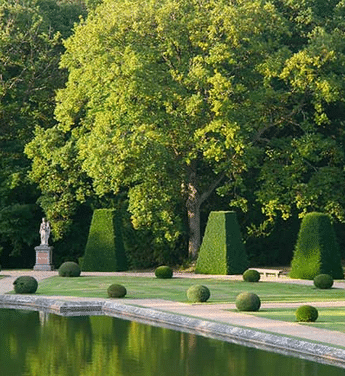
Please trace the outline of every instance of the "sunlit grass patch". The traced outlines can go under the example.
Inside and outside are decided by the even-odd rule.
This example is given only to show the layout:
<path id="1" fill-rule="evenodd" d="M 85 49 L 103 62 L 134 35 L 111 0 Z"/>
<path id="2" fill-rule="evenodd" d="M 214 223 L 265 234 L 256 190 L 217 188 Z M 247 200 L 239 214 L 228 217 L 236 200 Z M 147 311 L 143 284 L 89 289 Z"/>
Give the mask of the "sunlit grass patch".
<path id="1" fill-rule="evenodd" d="M 186 292 L 189 287 L 194 284 L 201 284 L 207 286 L 210 290 L 211 296 L 207 304 L 218 303 L 234 303 L 237 295 L 242 292 L 251 292 L 257 294 L 263 302 L 302 302 L 343 300 L 345 295 L 345 291 L 341 289 L 320 290 L 311 286 L 272 282 L 249 283 L 242 281 L 234 281 L 211 279 L 208 278 L 196 280 L 191 278 L 158 279 L 154 277 L 118 276 L 93 276 L 68 278 L 55 276 L 44 280 L 39 283 L 37 294 L 46 295 L 74 296 L 79 297 L 92 297 L 107 298 L 106 291 L 109 285 L 115 283 L 124 285 L 127 290 L 126 298 L 144 298 L 149 299 L 155 298 L 183 302 L 187 302 Z"/>
<path id="2" fill-rule="evenodd" d="M 316 322 L 308 323 L 298 323 L 304 325 L 308 325 L 322 329 L 334 330 L 345 333 L 345 307 L 323 308 L 318 308 L 316 307 L 319 313 L 319 316 Z M 254 313 L 249 313 L 256 316 L 265 318 L 287 322 L 296 322 L 295 312 L 297 308 L 287 308 L 289 309 L 274 308 L 270 309 L 266 308 Z"/>

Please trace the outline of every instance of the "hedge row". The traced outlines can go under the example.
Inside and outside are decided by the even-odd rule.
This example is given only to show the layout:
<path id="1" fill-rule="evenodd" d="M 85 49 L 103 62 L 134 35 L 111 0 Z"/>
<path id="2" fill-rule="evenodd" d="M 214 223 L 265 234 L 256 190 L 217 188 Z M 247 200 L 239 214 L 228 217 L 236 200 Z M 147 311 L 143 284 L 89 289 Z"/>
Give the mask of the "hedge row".
<path id="1" fill-rule="evenodd" d="M 336 279 L 343 279 L 344 275 L 341 262 L 339 247 L 332 224 L 328 215 L 321 213 L 313 212 L 306 215 L 302 221 L 291 265 L 290 277 L 295 278 L 308 279 L 312 280 L 318 275 L 323 274 L 327 274 Z"/>
<path id="2" fill-rule="evenodd" d="M 242 274 L 248 267 L 248 261 L 241 235 L 240 229 L 235 212 L 227 211 L 210 212 L 204 236 L 196 264 L 195 272 L 202 274 L 215 274 L 219 275 L 238 274 Z"/>
<path id="3" fill-rule="evenodd" d="M 88 238 L 82 263 L 82 271 L 101 271 L 105 272 L 124 271 L 128 269 L 128 264 L 124 245 L 122 237 L 122 226 L 120 213 L 113 209 L 98 209 L 94 211 L 90 228 Z"/>

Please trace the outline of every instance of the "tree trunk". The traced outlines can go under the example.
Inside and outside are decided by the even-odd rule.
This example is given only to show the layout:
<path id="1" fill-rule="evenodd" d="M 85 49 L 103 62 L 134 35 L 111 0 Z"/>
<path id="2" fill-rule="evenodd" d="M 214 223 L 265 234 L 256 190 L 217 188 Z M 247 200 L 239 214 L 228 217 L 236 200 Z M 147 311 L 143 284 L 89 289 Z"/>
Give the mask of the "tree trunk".
<path id="1" fill-rule="evenodd" d="M 199 249 L 201 245 L 200 213 L 200 208 L 202 204 L 210 195 L 220 182 L 223 179 L 224 175 L 218 176 L 218 178 L 209 186 L 207 190 L 200 195 L 197 189 L 197 180 L 196 173 L 192 172 L 189 177 L 188 190 L 188 197 L 186 205 L 188 216 L 189 234 L 189 238 L 188 251 L 190 259 L 196 259 L 198 254 Z"/>
<path id="2" fill-rule="evenodd" d="M 189 230 L 189 239 L 188 248 L 189 258 L 196 259 L 201 242 L 200 219 L 200 207 L 197 202 L 191 202 L 188 198 L 189 203 L 187 203 L 188 216 Z"/>

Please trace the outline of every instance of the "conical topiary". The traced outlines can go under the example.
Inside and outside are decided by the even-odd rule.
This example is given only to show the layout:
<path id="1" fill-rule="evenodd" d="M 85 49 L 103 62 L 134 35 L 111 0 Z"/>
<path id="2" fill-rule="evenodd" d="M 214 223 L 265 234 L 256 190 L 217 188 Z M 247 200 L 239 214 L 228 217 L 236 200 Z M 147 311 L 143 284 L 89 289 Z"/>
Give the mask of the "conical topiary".
<path id="1" fill-rule="evenodd" d="M 82 268 L 83 271 L 120 271 L 127 270 L 127 260 L 124 246 L 122 238 L 121 225 L 122 227 L 120 214 L 114 209 L 97 209 L 94 212 L 90 228 L 89 235 L 83 259 Z"/>
<path id="2" fill-rule="evenodd" d="M 218 274 L 222 275 L 233 274 L 241 274 L 248 268 L 248 260 L 242 240 L 239 226 L 235 212 L 227 211 L 219 211 L 217 212 L 211 212 L 209 216 L 202 244 L 200 249 L 195 272 L 205 274 Z"/>
<path id="3" fill-rule="evenodd" d="M 334 230 L 328 215 L 321 213 L 314 212 L 308 214 L 303 218 L 298 236 L 291 267 L 290 277 L 295 278 L 308 279 L 313 280 L 318 274 L 328 274 L 337 279 L 343 279 L 343 273 L 339 249 Z"/>

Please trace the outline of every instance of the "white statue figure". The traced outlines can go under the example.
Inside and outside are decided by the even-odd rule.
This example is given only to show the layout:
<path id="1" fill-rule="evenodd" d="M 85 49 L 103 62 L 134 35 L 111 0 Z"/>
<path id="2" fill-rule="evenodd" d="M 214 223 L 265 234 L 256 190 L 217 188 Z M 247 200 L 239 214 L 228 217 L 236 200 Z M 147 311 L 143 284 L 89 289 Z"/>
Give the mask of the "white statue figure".
<path id="1" fill-rule="evenodd" d="M 41 237 L 41 245 L 48 245 L 48 241 L 50 233 L 50 226 L 49 221 L 45 221 L 45 218 L 42 218 L 42 223 L 41 223 L 39 232 Z"/>

